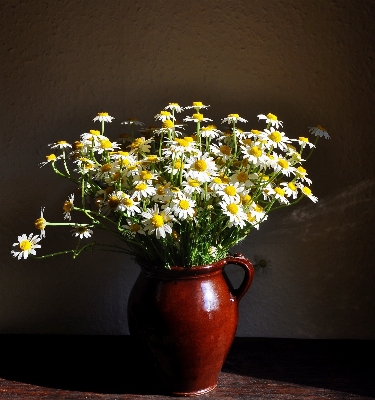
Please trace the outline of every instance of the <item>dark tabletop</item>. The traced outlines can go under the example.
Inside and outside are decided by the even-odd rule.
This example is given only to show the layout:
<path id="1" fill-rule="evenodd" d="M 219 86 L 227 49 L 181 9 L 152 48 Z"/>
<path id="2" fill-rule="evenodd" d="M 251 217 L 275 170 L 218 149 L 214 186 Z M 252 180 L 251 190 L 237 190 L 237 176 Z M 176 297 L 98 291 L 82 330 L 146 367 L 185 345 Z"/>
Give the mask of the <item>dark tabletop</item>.
<path id="1" fill-rule="evenodd" d="M 129 336 L 88 336 L 0 335 L 1 346 L 0 357 L 0 399 L 119 399 L 170 399 L 175 397 L 167 396 L 159 386 L 153 370 L 139 355 L 138 351 Z M 374 363 L 375 341 L 345 340 L 312 340 L 257 338 L 236 338 L 220 375 L 218 387 L 214 391 L 195 398 L 228 399 L 362 399 L 375 398 L 375 368 Z"/>

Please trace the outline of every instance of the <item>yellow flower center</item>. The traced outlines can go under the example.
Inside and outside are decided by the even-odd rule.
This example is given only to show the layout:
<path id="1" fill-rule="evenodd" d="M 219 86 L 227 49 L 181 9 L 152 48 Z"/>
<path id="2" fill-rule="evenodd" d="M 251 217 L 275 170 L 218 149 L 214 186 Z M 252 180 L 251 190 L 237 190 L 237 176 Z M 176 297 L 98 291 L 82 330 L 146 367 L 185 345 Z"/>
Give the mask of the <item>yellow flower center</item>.
<path id="1" fill-rule="evenodd" d="M 202 102 L 193 102 L 193 106 L 197 107 L 201 107 L 203 105 Z"/>
<path id="2" fill-rule="evenodd" d="M 276 143 L 279 143 L 281 141 L 282 137 L 281 133 L 277 131 L 272 132 L 269 136 L 270 140 L 271 140 Z"/>
<path id="3" fill-rule="evenodd" d="M 163 226 L 164 224 L 164 220 L 162 216 L 158 214 L 156 214 L 151 218 L 151 222 L 152 224 L 155 228 L 159 228 Z"/>
<path id="4" fill-rule="evenodd" d="M 227 205 L 227 212 L 228 210 L 231 214 L 235 215 L 237 214 L 239 209 L 237 205 L 233 203 Z"/>
<path id="5" fill-rule="evenodd" d="M 159 186 L 157 189 L 157 194 L 159 195 L 163 195 L 165 194 L 165 190 L 164 186 Z"/>
<path id="6" fill-rule="evenodd" d="M 140 177 L 141 175 L 142 180 L 148 180 L 152 179 L 152 173 L 150 171 L 144 170 L 145 171 L 141 171 Z"/>
<path id="7" fill-rule="evenodd" d="M 237 192 L 235 187 L 230 185 L 226 187 L 225 186 L 224 192 L 229 196 L 235 196 Z"/>
<path id="8" fill-rule="evenodd" d="M 62 144 L 67 144 L 67 142 L 65 141 L 58 141 L 57 144 L 64 145 Z"/>
<path id="9" fill-rule="evenodd" d="M 162 127 L 165 128 L 173 128 L 174 126 L 174 125 L 173 121 L 169 120 L 165 120 L 162 124 Z"/>
<path id="10" fill-rule="evenodd" d="M 139 224 L 133 223 L 135 224 L 132 224 L 128 227 L 130 227 L 130 231 L 133 232 L 138 232 L 141 228 Z"/>
<path id="11" fill-rule="evenodd" d="M 171 187 L 170 189 L 172 193 L 176 193 L 180 192 L 180 189 L 177 187 Z"/>
<path id="12" fill-rule="evenodd" d="M 174 169 L 181 169 L 179 168 L 183 167 L 183 163 L 182 165 L 181 160 L 178 160 L 174 162 Z"/>
<path id="13" fill-rule="evenodd" d="M 203 160 L 197 160 L 194 164 L 194 169 L 201 172 L 205 171 L 207 168 L 207 163 Z"/>
<path id="14" fill-rule="evenodd" d="M 135 186 L 135 190 L 140 191 L 145 190 L 147 188 L 147 184 L 143 183 L 140 183 Z"/>
<path id="15" fill-rule="evenodd" d="M 181 146 L 184 147 L 188 147 L 189 145 L 189 141 L 185 139 L 176 138 L 175 141 L 176 142 Z"/>
<path id="16" fill-rule="evenodd" d="M 302 189 L 301 189 L 304 194 L 308 196 L 312 194 L 312 192 L 309 188 L 304 186 Z"/>
<path id="17" fill-rule="evenodd" d="M 221 179 L 222 178 L 216 177 L 213 179 L 213 182 L 216 184 L 222 184 L 223 183 Z"/>
<path id="18" fill-rule="evenodd" d="M 317 125 L 317 128 L 321 130 L 326 132 L 327 130 L 323 127 L 321 125 Z"/>
<path id="19" fill-rule="evenodd" d="M 47 156 L 46 157 L 47 161 L 50 162 L 56 160 L 56 158 L 55 154 L 51 154 Z"/>
<path id="20" fill-rule="evenodd" d="M 308 138 L 304 137 L 299 137 L 299 141 L 305 142 L 308 143 L 309 142 Z"/>
<path id="21" fill-rule="evenodd" d="M 250 139 L 245 139 L 242 141 L 244 145 L 248 145 L 251 146 L 252 144 L 252 140 Z"/>
<path id="22" fill-rule="evenodd" d="M 215 125 L 209 125 L 206 127 L 201 128 L 202 131 L 206 131 L 218 129 L 217 128 Z"/>
<path id="23" fill-rule="evenodd" d="M 199 113 L 195 113 L 197 114 L 193 114 L 193 119 L 195 119 L 199 121 L 202 121 L 203 119 L 203 114 Z"/>
<path id="24" fill-rule="evenodd" d="M 185 138 L 184 136 L 184 140 L 191 143 L 192 142 L 194 141 L 194 138 L 190 136 L 186 136 Z"/>
<path id="25" fill-rule="evenodd" d="M 108 112 L 100 112 L 99 111 L 98 116 L 108 116 Z"/>
<path id="26" fill-rule="evenodd" d="M 158 158 L 156 155 L 149 155 L 148 157 L 147 155 L 147 160 L 151 162 L 156 162 Z"/>
<path id="27" fill-rule="evenodd" d="M 239 118 L 239 114 L 229 114 L 228 117 L 233 118 Z"/>
<path id="28" fill-rule="evenodd" d="M 141 146 L 144 141 L 144 138 L 137 138 L 137 140 L 136 138 L 132 144 L 131 142 L 131 149 L 135 149 Z"/>
<path id="29" fill-rule="evenodd" d="M 120 201 L 117 196 L 113 195 L 114 196 L 110 196 L 108 200 L 108 204 L 110 208 L 114 209 L 114 208 L 118 207 L 118 206 L 120 202 Z"/>
<path id="30" fill-rule="evenodd" d="M 72 149 L 75 150 L 79 150 L 83 148 L 83 144 L 79 141 L 75 141 L 72 145 Z"/>
<path id="31" fill-rule="evenodd" d="M 305 169 L 301 166 L 300 165 L 297 169 L 298 174 L 302 175 L 302 176 L 306 174 L 306 169 Z"/>
<path id="32" fill-rule="evenodd" d="M 42 230 L 46 227 L 46 221 L 45 219 L 41 217 L 36 220 L 34 224 L 37 229 Z"/>
<path id="33" fill-rule="evenodd" d="M 281 167 L 281 168 L 286 169 L 290 166 L 289 165 L 288 161 L 283 159 L 279 159 L 278 161 L 278 165 L 282 166 Z"/>
<path id="34" fill-rule="evenodd" d="M 296 189 L 296 187 L 294 183 L 293 182 L 289 182 L 288 185 L 289 189 L 292 189 L 290 190 L 295 191 Z"/>
<path id="35" fill-rule="evenodd" d="M 257 204 L 255 208 L 255 211 L 259 213 L 263 212 L 263 208 L 259 205 Z"/>
<path id="36" fill-rule="evenodd" d="M 222 153 L 228 156 L 231 154 L 231 149 L 230 147 L 226 145 L 222 145 L 219 149 L 221 153 Z"/>
<path id="37" fill-rule="evenodd" d="M 247 181 L 248 179 L 248 174 L 245 172 L 240 172 L 239 174 L 238 172 L 237 179 L 238 181 L 243 183 Z"/>
<path id="38" fill-rule="evenodd" d="M 196 179 L 191 179 L 190 181 L 189 179 L 189 183 L 188 181 L 189 186 L 193 187 L 197 187 L 201 185 L 200 184 L 199 181 L 195 180 Z"/>
<path id="39" fill-rule="evenodd" d="M 169 116 L 172 114 L 168 111 L 163 110 L 163 111 L 160 112 L 160 115 L 165 116 Z"/>
<path id="40" fill-rule="evenodd" d="M 103 172 L 107 172 L 111 170 L 111 165 L 109 164 L 105 164 L 101 166 L 101 171 Z"/>
<path id="41" fill-rule="evenodd" d="M 89 130 L 90 134 L 95 135 L 95 136 L 100 135 L 100 131 L 98 130 L 90 130 L 90 132 Z"/>
<path id="42" fill-rule="evenodd" d="M 189 209 L 190 205 L 188 201 L 183 199 L 184 200 L 180 200 L 179 205 L 180 208 L 184 210 L 185 210 Z"/>
<path id="43" fill-rule="evenodd" d="M 277 121 L 277 119 L 276 115 L 272 114 L 273 113 L 269 113 L 268 112 L 267 117 L 269 120 Z"/>
<path id="44" fill-rule="evenodd" d="M 262 151 L 258 146 L 254 146 L 250 149 L 249 153 L 251 153 L 249 154 L 257 158 L 258 158 L 262 155 Z"/>
<path id="45" fill-rule="evenodd" d="M 31 249 L 32 245 L 32 243 L 28 240 L 24 240 L 20 242 L 19 246 L 22 251 L 27 251 Z"/>
<path id="46" fill-rule="evenodd" d="M 243 196 L 242 195 L 241 202 L 243 205 L 248 205 L 251 201 L 252 199 L 250 195 L 249 194 L 247 194 Z"/>
<path id="47" fill-rule="evenodd" d="M 252 133 L 256 135 L 258 135 L 262 133 L 261 131 L 254 129 L 252 129 L 251 132 Z"/>
<path id="48" fill-rule="evenodd" d="M 68 201 L 65 201 L 63 205 L 63 210 L 68 213 L 70 213 L 70 210 L 71 212 L 73 206 L 72 202 Z"/>
<path id="49" fill-rule="evenodd" d="M 251 223 L 255 221 L 256 217 L 257 216 L 253 216 L 249 211 L 247 214 L 247 220 Z"/>
<path id="50" fill-rule="evenodd" d="M 133 204 L 133 200 L 127 197 L 126 197 L 122 199 L 122 204 L 123 204 L 127 207 L 131 207 Z"/>
<path id="51" fill-rule="evenodd" d="M 273 190 L 275 190 L 275 192 L 281 196 L 284 196 L 285 193 L 283 189 L 279 187 L 277 187 Z"/>

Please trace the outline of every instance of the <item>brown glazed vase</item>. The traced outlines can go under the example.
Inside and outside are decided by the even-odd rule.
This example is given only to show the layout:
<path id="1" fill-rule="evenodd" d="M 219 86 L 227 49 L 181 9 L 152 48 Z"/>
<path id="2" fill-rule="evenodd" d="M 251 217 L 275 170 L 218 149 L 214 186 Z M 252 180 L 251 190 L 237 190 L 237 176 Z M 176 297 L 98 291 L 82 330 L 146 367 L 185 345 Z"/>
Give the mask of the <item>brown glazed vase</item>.
<path id="1" fill-rule="evenodd" d="M 193 267 L 188 269 L 181 267 L 171 267 L 171 270 L 158 270 L 149 266 L 141 265 L 141 271 L 130 294 L 128 306 L 128 318 L 130 333 L 138 342 L 151 355 L 161 382 L 169 393 L 178 396 L 190 396 L 199 395 L 213 390 L 217 385 L 218 377 L 234 338 L 238 322 L 238 309 L 239 301 L 248 289 L 253 279 L 254 269 L 250 261 L 237 253 L 213 264 Z M 245 275 L 239 288 L 234 289 L 224 271 L 224 267 L 229 264 L 234 264 L 243 268 Z"/>

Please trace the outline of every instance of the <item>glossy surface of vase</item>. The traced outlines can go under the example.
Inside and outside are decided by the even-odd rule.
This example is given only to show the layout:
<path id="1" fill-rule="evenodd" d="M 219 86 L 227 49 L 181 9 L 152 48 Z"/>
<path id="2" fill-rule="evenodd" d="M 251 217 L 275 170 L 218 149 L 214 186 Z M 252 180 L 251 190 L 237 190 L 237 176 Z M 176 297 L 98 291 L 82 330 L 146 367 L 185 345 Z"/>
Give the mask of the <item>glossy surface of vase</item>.
<path id="1" fill-rule="evenodd" d="M 173 267 L 169 270 L 157 270 L 141 264 L 141 272 L 130 294 L 128 306 L 128 319 L 131 336 L 135 337 L 140 345 L 152 355 L 156 370 L 163 385 L 169 393 L 181 396 L 191 396 L 203 394 L 215 388 L 217 384 L 219 374 L 234 338 L 238 322 L 238 303 L 249 287 L 253 278 L 254 269 L 250 261 L 238 254 L 212 264 L 185 269 L 181 267 Z M 226 264 L 235 264 L 241 266 L 245 272 L 244 280 L 238 289 L 233 288 L 224 271 Z"/>

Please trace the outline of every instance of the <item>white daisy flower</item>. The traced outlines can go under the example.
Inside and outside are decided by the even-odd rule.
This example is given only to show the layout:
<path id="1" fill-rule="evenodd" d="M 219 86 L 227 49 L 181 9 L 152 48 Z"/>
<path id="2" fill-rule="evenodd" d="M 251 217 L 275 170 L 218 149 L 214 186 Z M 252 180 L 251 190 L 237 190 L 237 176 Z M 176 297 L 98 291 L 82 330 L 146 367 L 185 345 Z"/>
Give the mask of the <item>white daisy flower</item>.
<path id="1" fill-rule="evenodd" d="M 130 197 L 139 199 L 143 197 L 145 198 L 150 197 L 156 194 L 156 190 L 155 187 L 144 182 L 140 182 L 140 183 L 135 184 L 133 193 L 134 194 Z"/>
<path id="2" fill-rule="evenodd" d="M 193 217 L 195 213 L 195 209 L 194 208 L 196 205 L 195 201 L 187 197 L 183 197 L 181 198 L 173 199 L 171 205 L 171 210 L 174 214 L 177 217 L 181 220 L 185 220 L 189 217 Z"/>
<path id="3" fill-rule="evenodd" d="M 72 194 L 67 198 L 69 199 L 65 201 L 63 205 L 64 215 L 64 219 L 72 220 L 71 219 L 71 212 L 74 208 L 74 194 Z"/>
<path id="4" fill-rule="evenodd" d="M 303 182 L 307 182 L 310 186 L 312 182 L 309 178 L 305 177 L 308 175 L 306 171 L 306 169 L 301 166 L 298 166 L 295 171 L 295 176 L 296 174 L 297 178 Z"/>
<path id="5" fill-rule="evenodd" d="M 222 191 L 227 184 L 219 177 L 217 176 L 218 177 L 213 177 L 212 181 L 210 182 L 208 186 L 211 191 L 219 193 L 218 192 Z"/>
<path id="6" fill-rule="evenodd" d="M 81 238 L 79 239 L 87 238 L 91 237 L 91 236 L 93 233 L 93 231 L 87 227 L 89 226 L 87 225 L 79 225 L 77 224 L 71 231 L 72 233 L 73 231 L 72 236 L 77 237 Z"/>
<path id="7" fill-rule="evenodd" d="M 250 146 L 245 146 L 241 145 L 240 148 L 244 158 L 245 159 L 249 160 L 248 161 L 256 166 L 263 166 L 261 165 L 266 163 L 267 157 L 260 146 L 256 145 Z"/>
<path id="8" fill-rule="evenodd" d="M 145 124 L 143 122 L 139 121 L 135 118 L 129 118 L 125 121 L 121 122 L 121 124 L 128 125 L 135 125 L 144 126 Z"/>
<path id="9" fill-rule="evenodd" d="M 109 116 L 110 115 L 106 112 L 99 112 L 97 116 L 93 119 L 94 123 L 95 121 L 104 122 L 112 122 L 113 118 L 114 119 L 116 118 Z"/>
<path id="10" fill-rule="evenodd" d="M 152 182 L 158 178 L 155 173 L 152 173 L 152 172 L 148 170 L 140 169 L 138 174 L 134 175 L 134 183 L 139 183 L 144 182 L 148 184 L 152 184 Z"/>
<path id="11" fill-rule="evenodd" d="M 310 142 L 309 143 L 309 139 L 305 137 L 300 137 L 297 139 L 290 139 L 298 142 L 301 147 L 301 148 L 305 148 L 307 146 L 311 148 L 316 146 Z"/>
<path id="12" fill-rule="evenodd" d="M 230 146 L 226 145 L 216 146 L 218 145 L 211 145 L 210 147 L 210 151 L 217 156 L 222 158 L 222 159 L 226 161 L 232 157 L 232 149 Z"/>
<path id="13" fill-rule="evenodd" d="M 165 171 L 169 173 L 170 174 L 175 175 L 180 173 L 181 170 L 182 172 L 182 174 L 185 175 L 184 167 L 185 167 L 181 159 L 176 159 L 172 161 L 171 162 L 171 163 L 164 167 Z"/>
<path id="14" fill-rule="evenodd" d="M 247 221 L 247 215 L 243 210 L 242 205 L 232 201 L 223 201 L 219 203 L 222 208 L 223 213 L 229 217 L 229 222 L 228 227 L 237 226 L 241 228 L 245 226 Z"/>
<path id="15" fill-rule="evenodd" d="M 281 203 L 288 204 L 289 202 L 285 196 L 285 190 L 277 186 L 273 190 L 275 198 Z"/>
<path id="16" fill-rule="evenodd" d="M 161 211 L 159 211 L 158 205 L 154 205 L 154 209 L 147 209 L 147 211 L 142 213 L 144 228 L 151 236 L 154 232 L 158 240 L 160 237 L 165 238 L 167 234 L 172 234 L 172 224 L 173 218 L 170 214 L 172 210 L 168 207 Z"/>
<path id="17" fill-rule="evenodd" d="M 278 148 L 283 151 L 287 151 L 287 143 L 289 143 L 292 141 L 287 137 L 286 137 L 284 132 L 279 132 L 272 127 L 269 129 L 270 130 L 266 129 L 264 131 L 266 135 L 266 147 L 269 148 L 273 147 L 274 148 Z"/>
<path id="18" fill-rule="evenodd" d="M 136 234 L 140 234 L 145 235 L 145 232 L 140 224 L 127 220 L 127 225 L 122 225 L 121 227 L 123 230 L 123 234 L 129 233 L 133 238 L 134 236 L 135 238 Z"/>
<path id="19" fill-rule="evenodd" d="M 282 128 L 283 124 L 281 120 L 280 122 L 275 115 L 271 113 L 266 114 L 268 115 L 264 115 L 262 114 L 258 115 L 258 119 L 265 119 L 267 124 L 271 124 L 271 126 L 276 127 L 277 130 L 280 125 Z"/>
<path id="20" fill-rule="evenodd" d="M 228 184 L 223 187 L 223 188 L 216 193 L 220 196 L 221 196 L 224 201 L 233 202 L 239 203 L 240 199 L 240 194 L 244 191 L 244 187 L 239 184 L 241 183 L 237 182 L 233 184 Z"/>
<path id="21" fill-rule="evenodd" d="M 312 191 L 307 187 L 300 184 L 298 185 L 301 190 L 302 193 L 315 203 L 318 202 L 318 198 L 312 194 Z"/>
<path id="22" fill-rule="evenodd" d="M 283 158 L 279 157 L 275 169 L 276 172 L 281 172 L 283 175 L 290 176 L 291 173 L 295 173 L 296 168 L 291 165 L 289 161 Z"/>
<path id="23" fill-rule="evenodd" d="M 253 181 L 257 179 L 259 175 L 255 174 L 249 174 L 245 171 L 236 171 L 230 178 L 231 183 L 235 183 L 237 182 L 242 185 L 246 187 L 250 187 L 254 185 Z"/>
<path id="24" fill-rule="evenodd" d="M 183 192 L 187 194 L 188 196 L 192 196 L 194 194 L 202 194 L 203 192 L 203 190 L 201 186 L 201 182 L 198 181 L 200 180 L 194 179 L 188 179 L 187 181 L 183 181 L 182 184 L 183 188 Z"/>
<path id="25" fill-rule="evenodd" d="M 47 156 L 46 157 L 46 161 L 39 164 L 40 167 L 42 167 L 49 163 L 53 163 L 58 159 L 62 157 L 60 156 L 56 156 L 55 154 L 51 154 Z"/>
<path id="26" fill-rule="evenodd" d="M 292 197 L 292 199 L 297 199 L 298 195 L 298 192 L 297 187 L 294 182 L 284 182 L 280 183 L 280 185 L 283 189 L 287 197 Z"/>
<path id="27" fill-rule="evenodd" d="M 102 154 L 105 151 L 113 152 L 116 148 L 117 149 L 121 148 L 121 146 L 115 142 L 111 142 L 108 138 L 100 140 L 98 146 L 96 146 L 95 150 L 98 154 Z"/>
<path id="28" fill-rule="evenodd" d="M 165 120 L 170 120 L 175 121 L 175 119 L 171 112 L 165 110 L 161 110 L 159 114 L 157 114 L 154 116 L 155 120 L 159 120 L 163 122 L 167 121 Z"/>
<path id="29" fill-rule="evenodd" d="M 220 130 L 219 131 L 215 125 L 209 125 L 205 127 L 202 127 L 200 133 L 202 138 L 203 137 L 207 137 L 213 139 L 222 135 L 222 133 Z"/>
<path id="30" fill-rule="evenodd" d="M 151 148 L 150 143 L 154 140 L 152 139 L 145 139 L 145 137 L 139 137 L 141 138 L 136 138 L 131 144 L 129 147 L 131 148 L 131 152 L 134 153 L 134 152 L 149 153 Z"/>
<path id="31" fill-rule="evenodd" d="M 316 136 L 323 137 L 327 139 L 330 139 L 330 137 L 326 129 L 320 125 L 317 125 L 317 127 L 310 127 L 309 130 L 310 133 Z"/>
<path id="32" fill-rule="evenodd" d="M 201 109 L 210 107 L 209 105 L 205 105 L 201 102 L 193 102 L 191 106 L 188 106 L 184 108 L 187 109 L 191 109 L 193 108 L 197 110 L 198 112 Z"/>
<path id="33" fill-rule="evenodd" d="M 58 141 L 58 142 L 47 145 L 51 147 L 51 149 L 60 148 L 58 149 L 70 148 L 72 147 L 71 144 L 70 144 L 65 141 Z"/>
<path id="34" fill-rule="evenodd" d="M 18 246 L 17 251 L 16 250 L 12 250 L 11 252 L 13 256 L 20 260 L 21 258 L 26 259 L 28 258 L 29 254 L 35 255 L 36 254 L 35 249 L 41 247 L 38 243 L 41 239 L 42 238 L 37 235 L 33 235 L 32 232 L 28 237 L 25 233 L 18 237 L 18 242 L 14 243 L 13 242 L 13 246 Z"/>
<path id="35" fill-rule="evenodd" d="M 169 105 L 164 108 L 167 110 L 174 111 L 178 113 L 181 113 L 182 112 L 184 108 L 178 105 L 180 104 L 176 103 L 169 103 Z"/>
<path id="36" fill-rule="evenodd" d="M 123 195 L 119 196 L 118 194 L 117 197 L 121 199 L 117 209 L 125 213 L 129 216 L 133 216 L 135 213 L 139 213 L 140 215 L 141 211 L 139 207 L 138 208 L 139 203 L 124 193 L 122 191 Z"/>
<path id="37" fill-rule="evenodd" d="M 248 122 L 247 120 L 241 117 L 237 114 L 229 114 L 226 118 L 222 119 L 222 123 L 226 123 L 230 124 L 240 122 Z"/>
<path id="38" fill-rule="evenodd" d="M 218 174 L 216 165 L 212 157 L 211 158 L 207 152 L 201 156 L 190 158 L 186 163 L 187 178 L 196 179 L 202 183 L 211 181 L 213 176 L 217 176 Z"/>
<path id="39" fill-rule="evenodd" d="M 195 141 L 194 141 L 192 137 L 187 136 L 183 138 L 176 138 L 173 140 L 166 140 L 167 146 L 163 151 L 163 156 L 168 157 L 172 156 L 175 157 L 180 157 L 184 154 L 189 153 L 197 153 L 197 145 Z"/>
<path id="40" fill-rule="evenodd" d="M 40 230 L 41 231 L 40 236 L 42 238 L 46 237 L 45 236 L 45 228 L 47 224 L 47 222 L 44 217 L 44 207 L 41 208 L 41 213 L 40 218 L 37 219 L 34 224 L 36 228 Z"/>
<path id="41" fill-rule="evenodd" d="M 205 118 L 200 112 L 194 114 L 190 117 L 185 117 L 183 121 L 188 122 L 190 121 L 198 123 L 199 122 L 213 121 L 211 120 L 213 119 Z"/>

